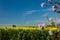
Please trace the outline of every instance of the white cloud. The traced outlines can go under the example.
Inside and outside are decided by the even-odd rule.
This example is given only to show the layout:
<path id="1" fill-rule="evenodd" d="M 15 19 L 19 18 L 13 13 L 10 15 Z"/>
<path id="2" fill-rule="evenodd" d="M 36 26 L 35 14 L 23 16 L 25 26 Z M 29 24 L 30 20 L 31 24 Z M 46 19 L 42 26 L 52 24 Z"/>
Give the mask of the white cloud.
<path id="1" fill-rule="evenodd" d="M 46 8 L 48 9 L 36 10 L 29 10 L 24 12 L 23 15 L 23 16 L 27 16 L 37 12 L 39 12 L 44 11 L 42 12 L 47 11 L 51 11 L 53 9 L 49 8 Z"/>
<path id="2" fill-rule="evenodd" d="M 37 20 L 27 21 L 26 21 L 25 25 L 37 25 L 41 23 L 47 23 L 47 21 L 42 20 L 38 19 Z"/>
<path id="3" fill-rule="evenodd" d="M 32 11 L 27 11 L 26 14 L 31 14 L 35 12 L 37 12 L 37 10 L 30 10 Z"/>
<path id="4" fill-rule="evenodd" d="M 42 15 L 44 17 L 48 16 L 48 13 L 46 13 Z"/>
<path id="5" fill-rule="evenodd" d="M 36 12 L 39 12 L 39 10 L 31 10 L 29 11 L 25 11 L 25 13 L 23 15 L 25 16 L 30 15 Z"/>
<path id="6" fill-rule="evenodd" d="M 31 23 L 28 21 L 24 24 L 29 25 Z"/>
<path id="7" fill-rule="evenodd" d="M 30 21 L 26 21 L 25 25 L 36 25 L 40 23 L 40 20 L 34 20 Z"/>
<path id="8" fill-rule="evenodd" d="M 41 11 L 51 11 L 53 9 L 51 8 L 46 8 L 48 9 L 44 9 Z"/>

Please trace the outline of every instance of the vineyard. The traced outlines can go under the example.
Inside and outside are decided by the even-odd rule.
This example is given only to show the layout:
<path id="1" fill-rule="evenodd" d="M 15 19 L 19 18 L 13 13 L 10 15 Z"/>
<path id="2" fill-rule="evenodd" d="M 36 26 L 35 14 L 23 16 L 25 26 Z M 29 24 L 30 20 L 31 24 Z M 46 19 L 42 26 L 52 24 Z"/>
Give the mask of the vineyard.
<path id="1" fill-rule="evenodd" d="M 48 27 L 43 30 L 41 30 L 37 27 L 2 27 L 4 28 L 0 28 L 0 40 L 60 40 L 60 32 L 57 31 L 58 29 L 54 27 Z M 53 35 L 49 35 L 48 31 L 51 30 L 53 31 Z M 59 29 L 60 29 L 60 28 L 59 27 Z"/>

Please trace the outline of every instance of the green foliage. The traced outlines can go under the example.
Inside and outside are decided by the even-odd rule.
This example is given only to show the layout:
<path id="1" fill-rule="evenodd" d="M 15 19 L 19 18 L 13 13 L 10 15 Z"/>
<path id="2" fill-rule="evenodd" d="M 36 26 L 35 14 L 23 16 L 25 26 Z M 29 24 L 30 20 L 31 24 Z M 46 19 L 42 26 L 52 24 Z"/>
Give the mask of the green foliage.
<path id="1" fill-rule="evenodd" d="M 53 25 L 47 25 L 47 27 L 56 27 Z"/>
<path id="2" fill-rule="evenodd" d="M 12 25 L 12 27 L 16 27 L 16 25 Z"/>
<path id="3" fill-rule="evenodd" d="M 54 33 L 53 36 L 51 36 L 48 34 L 48 30 L 28 30 L 16 29 L 6 29 L 0 28 L 0 40 L 56 40 L 60 39 L 60 37 L 57 36 L 60 36 L 60 32 L 54 31 L 52 32 Z"/>

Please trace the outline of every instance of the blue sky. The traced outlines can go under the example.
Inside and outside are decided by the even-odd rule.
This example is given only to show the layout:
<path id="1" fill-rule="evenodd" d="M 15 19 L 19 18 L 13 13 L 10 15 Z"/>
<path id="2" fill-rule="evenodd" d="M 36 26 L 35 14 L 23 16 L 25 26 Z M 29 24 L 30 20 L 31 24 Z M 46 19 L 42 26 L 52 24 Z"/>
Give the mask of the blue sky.
<path id="1" fill-rule="evenodd" d="M 48 7 L 41 8 L 40 4 L 45 0 L 0 0 L 0 25 L 14 25 L 12 24 L 21 25 L 37 25 L 43 22 L 45 23 L 49 23 L 48 22 L 45 16 L 46 15 L 50 16 L 48 17 L 56 18 L 57 14 L 58 13 L 56 13 L 50 10 L 52 9 L 48 6 Z M 46 1 L 45 3 L 47 4 Z"/>

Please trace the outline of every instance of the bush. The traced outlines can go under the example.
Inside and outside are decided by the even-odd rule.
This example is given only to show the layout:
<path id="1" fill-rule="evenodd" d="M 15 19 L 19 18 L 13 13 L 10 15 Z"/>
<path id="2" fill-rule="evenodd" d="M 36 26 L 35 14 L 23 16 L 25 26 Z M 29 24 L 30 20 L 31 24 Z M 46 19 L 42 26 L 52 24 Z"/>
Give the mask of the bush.
<path id="1" fill-rule="evenodd" d="M 16 27 L 16 25 L 12 25 L 12 27 Z"/>
<path id="2" fill-rule="evenodd" d="M 59 39 L 60 40 L 60 37 L 57 36 L 60 36 L 60 32 L 54 31 L 52 32 L 54 33 L 53 36 L 51 36 L 48 34 L 48 30 L 28 30 L 16 29 L 10 29 L 12 28 L 8 29 L 0 28 L 0 40 L 58 40 Z"/>
<path id="3" fill-rule="evenodd" d="M 47 27 L 56 27 L 53 25 L 47 25 Z"/>

